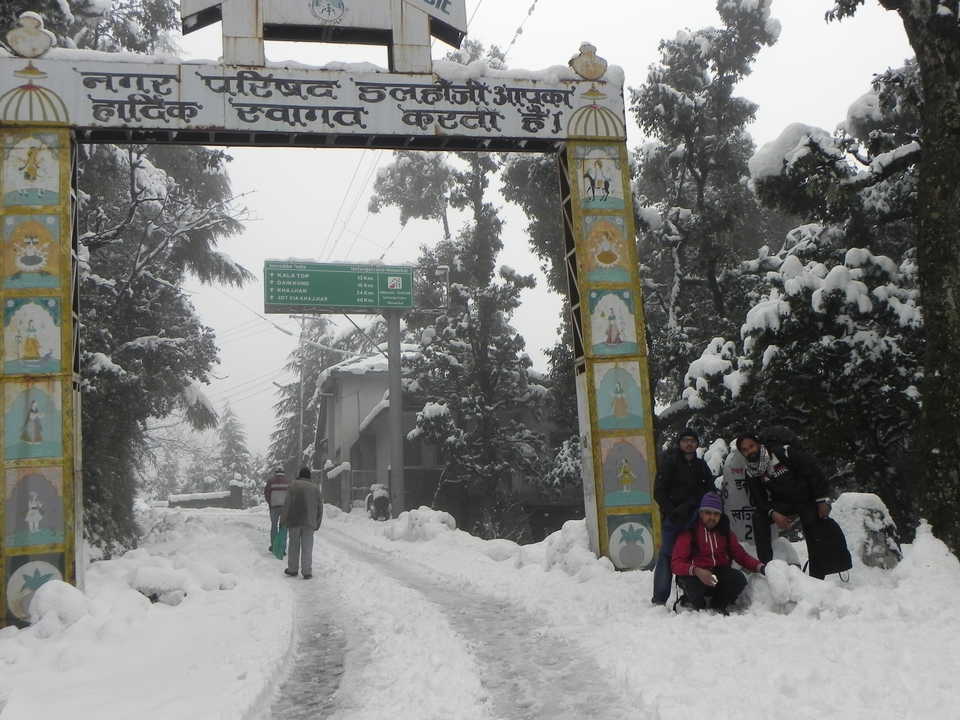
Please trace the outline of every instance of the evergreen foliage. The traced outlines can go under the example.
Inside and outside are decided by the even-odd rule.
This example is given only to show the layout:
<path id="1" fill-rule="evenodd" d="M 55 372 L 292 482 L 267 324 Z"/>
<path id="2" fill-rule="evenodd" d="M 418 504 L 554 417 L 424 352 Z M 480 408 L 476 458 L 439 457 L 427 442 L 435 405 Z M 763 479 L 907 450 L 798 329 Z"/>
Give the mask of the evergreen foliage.
<path id="1" fill-rule="evenodd" d="M 741 286 L 730 272 L 744 253 L 750 253 L 763 244 L 763 236 L 779 219 L 760 211 L 749 188 L 747 162 L 755 147 L 745 128 L 755 118 L 756 104 L 734 94 L 736 85 L 749 74 L 759 50 L 776 42 L 780 24 L 770 16 L 770 2 L 736 3 L 722 0 L 716 4 L 723 26 L 678 32 L 675 38 L 660 42 L 660 62 L 651 66 L 645 84 L 632 91 L 631 112 L 650 141 L 635 154 L 640 234 L 639 250 L 645 276 L 648 333 L 654 388 L 661 401 L 672 398 L 680 389 L 685 368 L 712 335 L 732 333 L 743 311 Z"/>
<path id="2" fill-rule="evenodd" d="M 239 210 L 233 205 L 226 165 L 230 158 L 223 151 L 192 147 L 99 145 L 79 147 L 77 228 L 79 237 L 80 327 L 83 441 L 84 523 L 87 536 L 108 554 L 116 548 L 134 545 L 138 536 L 132 510 L 136 481 L 152 450 L 146 437 L 147 420 L 179 412 L 196 427 L 208 427 L 216 423 L 216 413 L 199 390 L 218 354 L 212 331 L 203 325 L 182 286 L 190 275 L 205 283 L 224 282 L 240 285 L 252 276 L 218 249 L 218 245 L 241 229 Z M 173 48 L 172 34 L 179 22 L 174 0 L 79 0 L 69 3 L 14 0 L 0 6 L 0 24 L 10 26 L 23 10 L 40 11 L 62 46 L 111 51 L 168 52 Z"/>
<path id="3" fill-rule="evenodd" d="M 245 501 L 249 504 L 254 504 L 260 493 L 259 481 L 254 474 L 254 466 L 247 444 L 245 430 L 228 403 L 220 415 L 220 421 L 218 426 L 219 444 L 219 460 L 218 475 L 221 480 L 219 489 L 229 489 L 230 483 L 239 483 L 244 489 Z"/>
<path id="4" fill-rule="evenodd" d="M 960 548 L 960 530 L 955 521 L 960 508 L 960 437 L 955 431 L 960 421 L 960 319 L 955 299 L 960 290 L 960 244 L 956 240 L 956 230 L 960 223 L 960 137 L 957 119 L 960 115 L 960 3 L 956 0 L 878 0 L 881 7 L 898 14 L 915 55 L 919 88 L 924 102 L 915 106 L 922 152 L 917 160 L 915 231 L 917 240 L 916 255 L 918 285 L 923 301 L 925 336 L 920 420 L 914 431 L 914 459 L 920 511 L 953 550 Z M 866 0 L 838 0 L 826 18 L 834 20 L 852 16 Z"/>
<path id="5" fill-rule="evenodd" d="M 913 63 L 878 77 L 874 90 L 856 101 L 836 134 L 794 124 L 750 161 L 758 194 L 765 202 L 805 214 L 809 222 L 792 230 L 776 254 L 763 248 L 756 259 L 742 263 L 737 273 L 753 280 L 752 304 L 739 331 L 743 345 L 717 337 L 688 369 L 684 396 L 698 415 L 699 425 L 728 434 L 776 423 L 794 428 L 820 457 L 839 488 L 879 493 L 908 535 L 918 522 L 911 435 L 919 417 L 923 343 L 913 223 L 917 167 L 916 68 Z"/>

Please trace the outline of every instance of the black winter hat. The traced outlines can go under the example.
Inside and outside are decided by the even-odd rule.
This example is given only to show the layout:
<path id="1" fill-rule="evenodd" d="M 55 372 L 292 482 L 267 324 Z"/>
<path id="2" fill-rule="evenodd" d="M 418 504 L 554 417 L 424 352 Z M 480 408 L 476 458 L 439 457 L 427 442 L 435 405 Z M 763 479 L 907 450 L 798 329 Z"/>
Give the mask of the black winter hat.
<path id="1" fill-rule="evenodd" d="M 700 440 L 698 434 L 693 430 L 689 428 L 686 428 L 679 433 L 677 437 L 677 441 L 679 444 L 679 441 L 686 437 L 690 437 L 699 443 Z"/>
<path id="2" fill-rule="evenodd" d="M 311 472 L 308 467 L 304 466 L 305 467 L 301 467 L 298 473 L 298 478 L 307 479 L 311 479 Z"/>

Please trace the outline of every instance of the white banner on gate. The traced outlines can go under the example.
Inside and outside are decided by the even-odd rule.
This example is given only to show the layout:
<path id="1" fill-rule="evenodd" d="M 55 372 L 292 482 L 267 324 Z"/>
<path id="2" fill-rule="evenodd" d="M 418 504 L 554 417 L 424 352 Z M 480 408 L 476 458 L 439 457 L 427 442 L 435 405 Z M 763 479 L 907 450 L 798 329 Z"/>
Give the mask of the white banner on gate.
<path id="1" fill-rule="evenodd" d="M 616 81 L 587 81 L 544 73 L 544 79 L 467 76 L 467 69 L 457 65 L 451 77 L 373 72 L 367 64 L 361 71 L 270 67 L 258 68 L 189 63 L 104 61 L 105 54 L 62 50 L 57 58 L 34 59 L 0 57 L 0 122 L 17 123 L 61 122 L 82 128 L 132 128 L 154 130 L 218 130 L 262 132 L 415 136 L 462 136 L 486 138 L 547 138 L 561 141 L 571 137 L 625 138 L 622 73 L 612 73 Z"/>

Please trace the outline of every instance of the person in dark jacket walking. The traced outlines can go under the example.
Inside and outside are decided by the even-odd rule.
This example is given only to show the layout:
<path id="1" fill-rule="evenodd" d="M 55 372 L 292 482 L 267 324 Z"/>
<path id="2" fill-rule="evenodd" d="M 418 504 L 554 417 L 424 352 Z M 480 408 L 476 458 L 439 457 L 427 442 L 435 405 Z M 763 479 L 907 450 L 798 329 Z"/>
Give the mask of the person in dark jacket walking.
<path id="1" fill-rule="evenodd" d="M 304 579 L 312 578 L 312 555 L 314 532 L 320 529 L 323 513 L 322 498 L 317 484 L 311 480 L 311 473 L 308 467 L 301 467 L 297 479 L 290 485 L 280 519 L 281 523 L 288 528 L 288 566 L 283 572 L 290 576 L 297 576 L 298 570 Z"/>
<path id="2" fill-rule="evenodd" d="M 651 602 L 663 606 L 669 598 L 672 586 L 671 557 L 677 535 L 690 526 L 693 521 L 702 496 L 714 488 L 713 476 L 705 461 L 698 457 L 699 437 L 694 431 L 687 429 L 678 434 L 676 449 L 664 458 L 659 465 L 654 488 L 654 496 L 661 513 L 661 546 L 654 574 L 654 588 Z"/>
<path id="3" fill-rule="evenodd" d="M 270 547 L 267 549 L 272 551 L 274 542 L 278 529 L 279 518 L 286 499 L 289 484 L 282 467 L 278 467 L 273 476 L 267 482 L 264 489 L 264 493 L 270 514 Z"/>
<path id="4" fill-rule="evenodd" d="M 698 512 L 699 516 L 693 527 L 680 533 L 675 544 L 672 556 L 672 570 L 690 605 L 698 610 L 705 609 L 707 597 L 711 597 L 711 607 L 725 615 L 729 606 L 734 603 L 746 586 L 746 579 L 742 573 L 731 566 L 734 560 L 748 571 L 764 573 L 765 565 L 745 551 L 730 526 L 729 520 L 723 512 L 723 500 L 717 492 L 708 492 L 702 498 Z"/>
<path id="5" fill-rule="evenodd" d="M 808 550 L 810 576 L 822 579 L 825 574 L 818 569 L 817 545 L 814 541 L 818 520 L 829 517 L 831 490 L 830 485 L 813 456 L 802 450 L 792 433 L 772 429 L 765 434 L 771 436 L 764 444 L 759 436 L 747 433 L 737 438 L 736 446 L 747 462 L 745 473 L 751 500 L 755 508 L 754 527 L 758 556 L 764 563 L 772 560 L 771 522 L 780 529 L 787 530 L 799 517 Z M 774 436 L 781 441 L 774 445 Z M 794 440 L 784 442 L 783 437 Z"/>

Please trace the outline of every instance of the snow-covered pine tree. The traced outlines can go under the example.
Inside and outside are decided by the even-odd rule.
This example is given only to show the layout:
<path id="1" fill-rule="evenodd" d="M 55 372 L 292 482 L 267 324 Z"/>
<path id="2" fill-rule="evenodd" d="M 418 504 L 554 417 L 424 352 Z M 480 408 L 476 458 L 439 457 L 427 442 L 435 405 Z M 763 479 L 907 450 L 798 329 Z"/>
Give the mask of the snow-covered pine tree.
<path id="1" fill-rule="evenodd" d="M 224 480 L 224 484 L 228 486 L 232 483 L 239 483 L 244 489 L 244 495 L 249 500 L 258 496 L 260 491 L 258 479 L 253 476 L 253 469 L 250 452 L 247 446 L 246 433 L 241 423 L 228 403 L 221 413 L 218 427 L 219 445 L 219 457 L 220 473 Z"/>
<path id="2" fill-rule="evenodd" d="M 214 424 L 217 416 L 199 389 L 218 353 L 212 331 L 201 323 L 181 284 L 192 274 L 202 282 L 242 283 L 251 276 L 217 249 L 217 244 L 240 230 L 237 210 L 232 206 L 225 152 L 196 147 L 126 146 L 80 146 L 78 230 L 80 238 L 81 349 L 85 525 L 86 536 L 110 553 L 114 547 L 134 545 L 138 533 L 132 511 L 136 480 L 149 450 L 145 434 L 148 418 L 162 418 L 177 410 L 198 427 Z M 174 0 L 15 0 L 0 4 L 0 20 L 7 23 L 25 10 L 40 10 L 63 46 L 113 51 L 165 52 L 174 47 L 173 34 L 179 23 Z"/>
<path id="3" fill-rule="evenodd" d="M 748 2 L 717 0 L 722 26 L 683 31 L 660 44 L 660 61 L 650 67 L 645 84 L 632 91 L 631 112 L 650 141 L 636 152 L 639 229 L 639 252 L 645 275 L 645 300 L 654 390 L 663 401 L 673 399 L 681 387 L 684 370 L 711 336 L 732 332 L 744 308 L 737 305 L 741 293 L 729 272 L 744 253 L 753 253 L 761 244 L 766 225 L 777 220 L 764 214 L 747 186 L 747 161 L 755 148 L 746 128 L 755 116 L 756 104 L 735 94 L 736 85 L 749 74 L 760 50 L 777 42 L 780 23 L 770 16 L 771 0 Z"/>
<path id="4" fill-rule="evenodd" d="M 533 484 L 542 480 L 543 468 L 537 464 L 546 440 L 530 427 L 546 394 L 544 386 L 529 379 L 530 360 L 523 351 L 524 341 L 508 323 L 524 288 L 533 286 L 533 276 L 522 276 L 508 268 L 502 268 L 496 281 L 496 259 L 503 246 L 501 235 L 503 223 L 495 206 L 486 199 L 491 179 L 500 168 L 499 158 L 487 153 L 457 153 L 457 164 L 423 158 L 413 162 L 407 155 L 399 155 L 389 169 L 381 173 L 376 190 L 381 196 L 370 203 L 373 210 L 391 204 L 401 208 L 402 221 L 409 217 L 434 218 L 442 223 L 443 239 L 433 247 L 422 247 L 418 264 L 422 270 L 417 293 L 417 306 L 435 309 L 432 313 L 411 313 L 407 328 L 422 329 L 423 354 L 409 370 L 404 389 L 426 405 L 418 420 L 418 434 L 440 447 L 445 468 L 438 502 L 445 503 L 452 483 L 470 493 L 469 502 L 457 508 L 458 520 L 472 530 L 488 536 L 512 534 L 515 503 L 510 494 L 514 478 Z M 463 49 L 447 57 L 456 62 L 467 63 L 482 59 L 492 67 L 502 67 L 502 53 L 467 40 Z M 427 206 L 407 192 L 412 185 L 435 188 L 440 210 Z M 453 235 L 446 219 L 447 207 L 467 211 L 470 219 Z M 449 266 L 450 297 L 444 299 L 441 284 L 432 272 L 439 264 Z M 414 172 L 434 172 L 432 177 L 414 177 Z M 446 302 L 446 311 L 437 318 L 436 310 Z"/>
<path id="5" fill-rule="evenodd" d="M 757 258 L 742 265 L 737 273 L 755 280 L 753 302 L 740 329 L 743 345 L 717 337 L 688 369 L 685 398 L 699 414 L 699 422 L 726 434 L 774 423 L 794 427 L 816 454 L 841 488 L 879 493 L 909 536 L 918 521 L 911 432 L 918 419 L 923 336 L 919 301 L 914 228 L 917 143 L 917 84 L 915 64 L 879 76 L 873 91 L 855 101 L 837 134 L 798 124 L 789 126 L 776 141 L 764 146 L 749 162 L 758 192 L 765 202 L 806 216 L 809 222 L 790 231 L 782 248 L 773 254 L 764 247 Z"/>
<path id="6" fill-rule="evenodd" d="M 479 288 L 455 285 L 452 310 L 438 319 L 431 333 L 425 333 L 422 355 L 411 363 L 406 389 L 424 403 L 413 435 L 439 447 L 444 468 L 441 484 L 463 487 L 469 499 L 466 519 L 467 529 L 488 536 L 505 536 L 515 531 L 508 519 L 514 480 L 537 481 L 546 439 L 531 427 L 546 396 L 546 387 L 529 379 L 530 361 L 524 351 L 524 340 L 509 324 L 509 317 L 519 304 L 521 290 L 533 286 L 533 278 L 503 267 L 499 279 Z M 445 497 L 453 491 L 451 487 L 440 487 L 438 497 Z"/>
<path id="7" fill-rule="evenodd" d="M 954 551 L 960 550 L 960 527 L 955 520 L 960 512 L 960 417 L 960 315 L 956 299 L 960 293 L 960 244 L 957 240 L 957 229 L 960 225 L 960 43 L 960 1 L 951 0 L 877 0 L 883 8 L 898 13 L 916 58 L 923 103 L 918 107 L 919 135 L 923 150 L 919 157 L 916 197 L 917 276 L 923 303 L 926 332 L 923 365 L 921 419 L 915 428 L 920 510 Z M 838 0 L 827 19 L 839 19 L 853 15 L 866 0 Z"/>
<path id="8" fill-rule="evenodd" d="M 559 175 L 556 158 L 547 156 L 513 154 L 504 159 L 501 178 L 503 196 L 523 209 L 527 219 L 526 231 L 531 249 L 539 259 L 550 290 L 567 297 L 567 269 L 564 257 L 566 251 L 558 191 Z M 577 413 L 572 336 L 569 305 L 565 302 L 558 322 L 558 341 L 548 350 L 547 413 L 555 427 L 549 436 L 550 451 L 541 474 L 543 487 L 549 491 L 572 490 L 582 487 L 580 456 L 579 423 Z"/>

